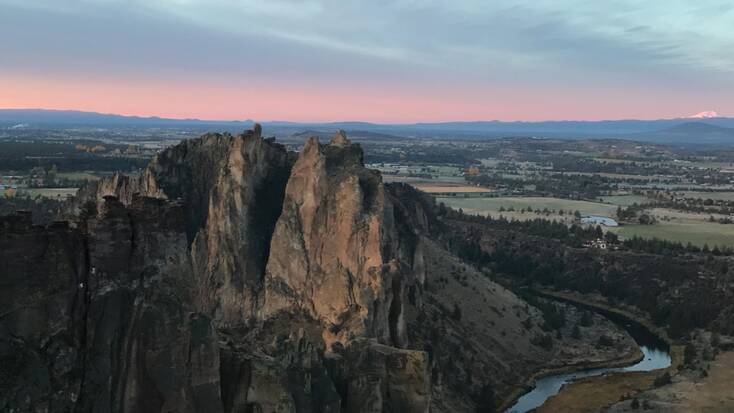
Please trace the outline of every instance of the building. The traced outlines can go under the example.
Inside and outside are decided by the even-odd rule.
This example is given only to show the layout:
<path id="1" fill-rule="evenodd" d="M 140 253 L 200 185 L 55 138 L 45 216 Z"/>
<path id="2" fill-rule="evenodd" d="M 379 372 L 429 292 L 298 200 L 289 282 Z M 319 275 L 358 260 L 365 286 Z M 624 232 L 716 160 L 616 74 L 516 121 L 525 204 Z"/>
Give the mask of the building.
<path id="1" fill-rule="evenodd" d="M 606 250 L 608 248 L 608 244 L 605 240 L 601 239 L 596 239 L 594 240 L 588 241 L 584 243 L 584 246 L 588 248 L 593 248 Z"/>
<path id="2" fill-rule="evenodd" d="M 581 218 L 581 223 L 591 225 L 600 225 L 608 227 L 615 227 L 619 226 L 618 222 L 613 219 L 608 217 L 600 216 L 588 215 L 590 216 L 585 216 Z"/>

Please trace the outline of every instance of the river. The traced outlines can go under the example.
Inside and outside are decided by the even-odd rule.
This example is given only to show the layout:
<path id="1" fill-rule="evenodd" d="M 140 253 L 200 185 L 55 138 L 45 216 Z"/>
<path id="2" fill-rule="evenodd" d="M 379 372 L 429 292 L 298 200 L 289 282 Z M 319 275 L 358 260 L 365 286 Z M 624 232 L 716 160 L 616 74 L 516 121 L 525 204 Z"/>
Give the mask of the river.
<path id="1" fill-rule="evenodd" d="M 614 313 L 602 312 L 605 316 L 627 331 L 639 346 L 644 356 L 642 360 L 632 365 L 625 367 L 588 369 L 575 372 L 547 376 L 536 380 L 533 389 L 519 398 L 515 405 L 506 410 L 506 413 L 523 413 L 539 407 L 549 398 L 559 393 L 564 384 L 590 377 L 621 372 L 636 371 L 650 371 L 669 367 L 672 363 L 667 344 L 641 325 Z"/>

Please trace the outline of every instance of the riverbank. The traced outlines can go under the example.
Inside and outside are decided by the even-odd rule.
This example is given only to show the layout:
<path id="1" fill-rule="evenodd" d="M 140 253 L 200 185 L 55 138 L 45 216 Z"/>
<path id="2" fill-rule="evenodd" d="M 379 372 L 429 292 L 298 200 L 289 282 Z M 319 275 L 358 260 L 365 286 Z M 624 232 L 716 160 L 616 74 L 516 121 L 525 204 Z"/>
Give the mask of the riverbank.
<path id="1" fill-rule="evenodd" d="M 633 352 L 609 360 L 596 362 L 588 362 L 584 361 L 557 368 L 543 369 L 532 375 L 525 383 L 525 387 L 519 388 L 506 397 L 506 398 L 496 411 L 502 412 L 506 411 L 517 403 L 522 396 L 533 389 L 537 380 L 547 377 L 562 374 L 601 368 L 609 368 L 624 367 L 638 362 L 642 360 L 644 355 L 637 346 Z"/>
<path id="2" fill-rule="evenodd" d="M 664 329 L 653 324 L 643 312 L 628 306 L 611 305 L 601 296 L 596 297 L 591 295 L 587 295 L 569 291 L 560 291 L 548 289 L 534 289 L 535 294 L 544 297 L 556 300 L 568 302 L 575 305 L 603 313 L 611 313 L 632 321 L 641 325 L 667 344 L 672 348 L 675 344 Z"/>
<path id="3" fill-rule="evenodd" d="M 734 392 L 732 392 L 732 383 L 734 383 L 734 351 L 720 353 L 713 361 L 707 362 L 707 374 L 703 376 L 699 370 L 683 372 L 676 377 L 671 385 L 653 389 L 639 394 L 635 396 L 639 403 L 644 403 L 649 406 L 651 412 L 662 412 L 685 413 L 689 412 L 712 413 L 728 413 L 734 411 Z M 608 411 L 608 413 L 622 413 L 631 411 L 631 400 L 615 403 Z"/>
<path id="4" fill-rule="evenodd" d="M 577 412 L 581 413 L 600 410 L 631 396 L 654 387 L 655 379 L 667 372 L 672 376 L 676 375 L 683 361 L 683 347 L 672 340 L 663 329 L 653 325 L 645 316 L 630 309 L 622 309 L 612 306 L 604 301 L 576 293 L 547 290 L 538 290 L 539 295 L 570 302 L 581 306 L 603 312 L 616 314 L 641 325 L 657 336 L 669 345 L 671 360 L 671 364 L 669 368 L 647 372 L 623 372 L 605 376 L 595 377 L 571 383 L 565 386 L 559 394 L 551 398 L 536 411 L 541 412 L 557 412 L 561 411 L 570 413 Z"/>
<path id="5" fill-rule="evenodd" d="M 626 332 L 624 333 L 633 345 L 617 353 L 613 356 L 607 357 L 602 360 L 577 359 L 580 361 L 574 362 L 568 362 L 564 365 L 559 367 L 549 367 L 536 372 L 527 379 L 523 386 L 517 388 L 512 392 L 507 395 L 499 406 L 498 411 L 505 411 L 514 406 L 522 397 L 535 388 L 537 381 L 547 377 L 584 371 L 598 369 L 626 367 L 640 362 L 644 356 L 639 345 L 632 340 Z M 598 308 L 586 305 L 578 305 L 575 301 L 567 299 L 561 299 L 547 294 L 545 298 L 550 299 L 555 302 L 563 303 L 579 311 L 584 310 L 592 310 L 593 317 L 596 317 L 611 326 L 617 327 L 617 324 L 611 321 L 606 317 L 602 315 Z M 600 334 L 607 334 L 598 332 L 593 336 L 598 338 Z M 537 293 L 538 296 L 543 297 L 543 293 Z M 625 331 L 620 327 L 620 331 Z"/>

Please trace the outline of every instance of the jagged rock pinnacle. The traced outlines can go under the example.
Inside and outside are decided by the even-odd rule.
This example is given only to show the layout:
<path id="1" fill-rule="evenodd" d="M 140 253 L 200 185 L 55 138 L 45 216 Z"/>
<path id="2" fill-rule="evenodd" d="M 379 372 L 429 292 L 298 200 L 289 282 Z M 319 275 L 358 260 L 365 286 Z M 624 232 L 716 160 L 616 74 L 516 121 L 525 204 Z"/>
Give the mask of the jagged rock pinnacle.
<path id="1" fill-rule="evenodd" d="M 262 127 L 259 123 L 255 123 L 253 127 L 253 134 L 256 138 L 260 138 L 262 135 Z"/>
<path id="2" fill-rule="evenodd" d="M 348 139 L 345 131 L 340 129 L 338 129 L 330 143 L 332 145 L 340 147 L 344 147 L 350 145 L 351 143 Z"/>

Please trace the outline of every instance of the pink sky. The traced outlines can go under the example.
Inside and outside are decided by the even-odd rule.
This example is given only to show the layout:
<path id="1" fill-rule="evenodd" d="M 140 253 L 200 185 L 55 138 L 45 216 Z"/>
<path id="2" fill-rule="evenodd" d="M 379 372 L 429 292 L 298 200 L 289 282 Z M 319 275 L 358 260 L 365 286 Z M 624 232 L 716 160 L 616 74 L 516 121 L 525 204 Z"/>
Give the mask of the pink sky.
<path id="1" fill-rule="evenodd" d="M 619 90 L 545 90 L 463 89 L 438 85 L 422 90 L 406 87 L 392 87 L 383 91 L 369 85 L 352 87 L 335 85 L 296 86 L 265 84 L 220 84 L 209 81 L 195 82 L 181 79 L 161 80 L 118 78 L 68 79 L 16 75 L 0 77 L 0 108 L 25 108 L 68 109 L 129 115 L 228 120 L 346 121 L 351 120 L 391 123 L 428 122 L 462 120 L 536 120 L 633 118 L 642 119 L 667 118 L 693 113 L 710 108 L 706 106 L 694 106 L 691 102 L 641 91 L 638 95 Z M 626 99 L 634 102 L 629 111 L 621 110 Z"/>

